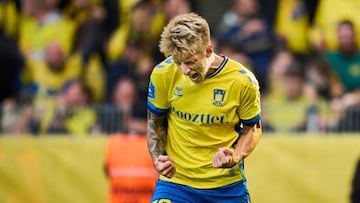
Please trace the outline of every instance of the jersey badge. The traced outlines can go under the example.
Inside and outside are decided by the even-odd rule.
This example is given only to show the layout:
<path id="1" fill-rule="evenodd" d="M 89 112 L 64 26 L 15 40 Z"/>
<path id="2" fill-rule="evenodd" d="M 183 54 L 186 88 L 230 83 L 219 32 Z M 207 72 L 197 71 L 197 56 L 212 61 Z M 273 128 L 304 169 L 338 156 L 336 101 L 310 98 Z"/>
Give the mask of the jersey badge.
<path id="1" fill-rule="evenodd" d="M 180 87 L 176 87 L 174 95 L 177 96 L 182 96 L 182 90 L 184 90 Z"/>
<path id="2" fill-rule="evenodd" d="M 214 89 L 213 101 L 213 105 L 216 106 L 223 106 L 224 99 L 225 95 L 225 91 L 220 89 Z"/>

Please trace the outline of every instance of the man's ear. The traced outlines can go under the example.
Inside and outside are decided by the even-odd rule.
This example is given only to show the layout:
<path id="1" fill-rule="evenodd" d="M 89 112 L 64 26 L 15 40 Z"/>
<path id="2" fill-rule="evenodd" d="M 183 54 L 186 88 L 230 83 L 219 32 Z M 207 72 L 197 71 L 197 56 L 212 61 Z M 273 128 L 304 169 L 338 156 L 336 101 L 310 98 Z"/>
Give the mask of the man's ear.
<path id="1" fill-rule="evenodd" d="M 209 45 L 206 50 L 206 57 L 210 57 L 213 52 L 213 45 Z"/>

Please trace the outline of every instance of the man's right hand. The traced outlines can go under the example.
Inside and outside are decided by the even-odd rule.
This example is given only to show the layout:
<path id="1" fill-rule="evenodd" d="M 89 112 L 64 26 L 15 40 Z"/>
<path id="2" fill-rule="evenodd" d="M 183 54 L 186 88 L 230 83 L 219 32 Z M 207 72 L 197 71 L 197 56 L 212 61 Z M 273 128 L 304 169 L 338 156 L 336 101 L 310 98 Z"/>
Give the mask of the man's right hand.
<path id="1" fill-rule="evenodd" d="M 175 174 L 176 173 L 176 169 L 173 163 L 172 164 L 172 160 L 169 156 L 165 155 L 159 155 L 154 161 L 154 165 L 156 170 L 157 170 L 159 174 L 164 176 L 168 178 L 172 178 Z"/>

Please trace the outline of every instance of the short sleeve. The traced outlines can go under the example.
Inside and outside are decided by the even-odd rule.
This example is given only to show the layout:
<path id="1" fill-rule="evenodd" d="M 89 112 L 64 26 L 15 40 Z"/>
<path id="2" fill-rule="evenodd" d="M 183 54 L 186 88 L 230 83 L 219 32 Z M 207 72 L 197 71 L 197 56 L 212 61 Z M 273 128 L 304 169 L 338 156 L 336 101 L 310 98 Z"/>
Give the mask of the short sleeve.
<path id="1" fill-rule="evenodd" d="M 260 95 L 259 86 L 255 78 L 251 83 L 243 87 L 241 91 L 240 99 L 240 103 L 239 110 L 238 108 L 240 118 L 242 123 L 247 126 L 251 126 L 255 124 L 260 120 L 261 116 L 261 112 Z"/>
<path id="2" fill-rule="evenodd" d="M 157 115 L 162 115 L 166 113 L 169 107 L 168 96 L 168 88 L 165 75 L 161 70 L 157 70 L 156 66 L 151 75 L 148 89 L 147 106 L 149 110 L 153 113 Z"/>

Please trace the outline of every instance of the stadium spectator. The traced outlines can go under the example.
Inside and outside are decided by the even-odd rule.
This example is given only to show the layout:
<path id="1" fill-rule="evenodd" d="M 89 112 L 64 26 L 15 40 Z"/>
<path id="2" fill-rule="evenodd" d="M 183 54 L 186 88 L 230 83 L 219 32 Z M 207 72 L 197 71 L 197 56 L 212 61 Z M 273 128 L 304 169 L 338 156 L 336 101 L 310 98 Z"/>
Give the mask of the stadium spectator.
<path id="1" fill-rule="evenodd" d="M 117 83 L 113 93 L 113 104 L 122 112 L 123 116 L 123 122 L 124 128 L 122 132 L 132 134 L 145 134 L 147 125 L 146 124 L 146 100 L 138 100 L 139 97 L 136 83 L 133 79 L 129 78 L 121 78 Z"/>
<path id="2" fill-rule="evenodd" d="M 274 92 L 270 92 L 264 97 L 263 102 L 263 110 L 262 114 L 266 119 L 269 125 L 273 128 L 278 132 L 289 132 L 300 131 L 304 129 L 304 125 L 306 109 L 308 105 L 306 101 L 305 95 L 303 93 L 303 84 L 304 84 L 300 65 L 294 61 L 292 61 L 290 66 L 287 66 L 278 79 L 277 83 L 278 87 L 282 86 L 282 89 L 278 89 Z M 290 117 L 287 115 L 293 115 Z"/>
<path id="3" fill-rule="evenodd" d="M 356 33 L 357 33 L 355 38 L 358 43 L 360 42 L 360 17 L 358 14 L 360 5 L 360 1 L 356 0 L 349 0 L 345 1 L 341 0 L 320 0 L 315 11 L 314 22 L 310 32 L 310 39 L 312 46 L 312 48 L 319 52 L 329 51 L 333 51 L 337 49 L 338 40 L 337 33 L 337 24 L 345 19 L 351 20 L 354 24 L 356 28 Z M 336 12 L 333 10 L 336 9 Z"/>
<path id="4" fill-rule="evenodd" d="M 304 78 L 304 69 L 296 59 L 291 52 L 284 50 L 276 54 L 270 66 L 269 85 L 270 88 L 268 93 L 263 96 L 263 110 L 262 114 L 264 123 L 264 126 L 276 132 L 310 132 L 327 131 L 327 123 L 325 119 L 325 114 L 327 109 L 326 101 L 320 99 L 316 97 L 315 92 L 310 89 L 305 88 L 306 84 Z"/>
<path id="5" fill-rule="evenodd" d="M 121 25 L 115 32 L 110 39 L 108 52 L 109 56 L 109 63 L 107 67 L 106 101 L 110 101 L 116 81 L 123 76 L 127 76 L 131 75 L 135 72 L 136 66 L 140 58 L 147 55 L 152 57 L 152 51 L 156 47 L 155 45 L 157 42 L 155 36 L 152 36 L 151 31 L 151 22 L 152 17 L 151 12 L 151 4 L 142 1 L 134 6 L 131 13 L 132 19 L 129 25 Z"/>
<path id="6" fill-rule="evenodd" d="M 354 24 L 351 21 L 345 20 L 339 23 L 337 27 L 337 40 L 339 43 L 337 49 L 334 51 L 327 51 L 325 57 L 329 62 L 333 70 L 338 76 L 343 88 L 342 92 L 333 99 L 333 106 L 339 118 L 339 130 L 350 131 L 360 131 L 360 127 L 356 123 L 360 117 L 360 54 L 358 45 L 356 39 L 356 29 Z"/>
<path id="7" fill-rule="evenodd" d="M 314 90 L 318 96 L 330 102 L 333 98 L 338 96 L 341 94 L 342 88 L 338 77 L 336 73 L 332 69 L 332 68 L 327 60 L 320 56 L 314 56 L 307 61 L 307 66 L 305 69 L 305 75 L 306 83 L 309 88 L 314 88 Z"/>
<path id="8" fill-rule="evenodd" d="M 44 60 L 28 60 L 27 64 L 22 74 L 23 91 L 24 97 L 30 96 L 30 98 L 37 106 L 38 102 L 40 105 L 45 100 L 55 98 L 60 92 L 66 83 L 72 80 L 79 78 L 81 73 L 81 66 L 69 66 L 68 60 L 68 56 L 59 44 L 55 42 L 52 42 L 47 45 L 44 51 Z"/>
<path id="9" fill-rule="evenodd" d="M 90 93 L 86 88 L 80 81 L 75 80 L 70 82 L 66 85 L 61 93 L 56 97 L 56 101 L 50 101 L 43 105 L 42 104 L 42 109 L 37 108 L 35 113 L 37 114 L 33 123 L 37 123 L 37 129 L 35 129 L 35 133 L 58 134 L 66 134 L 76 136 L 87 136 L 88 134 L 99 133 L 98 127 L 96 123 L 96 114 L 89 106 L 90 102 L 89 98 L 91 98 Z"/>
<path id="10" fill-rule="evenodd" d="M 356 41 L 356 29 L 351 21 L 346 20 L 339 22 L 338 27 L 337 33 L 339 45 L 335 51 L 330 51 L 326 52 L 326 58 L 329 62 L 332 68 L 338 76 L 344 88 L 344 92 L 347 93 L 357 90 L 360 86 L 360 54 L 358 45 Z"/>
<path id="11" fill-rule="evenodd" d="M 261 15 L 259 12 L 259 7 L 258 0 L 235 0 L 231 8 L 225 14 L 219 26 L 217 36 L 218 44 L 227 43 L 233 43 L 236 47 L 239 50 L 248 56 L 251 60 L 252 68 L 255 74 L 259 78 L 260 86 L 262 91 L 266 90 L 265 84 L 269 62 L 270 62 L 273 50 L 273 35 L 272 30 L 265 19 Z"/>
<path id="12" fill-rule="evenodd" d="M 22 92 L 24 98 L 29 97 L 36 105 L 40 105 L 44 100 L 51 99 L 57 96 L 69 81 L 81 79 L 91 92 L 92 96 L 91 100 L 97 102 L 101 101 L 104 96 L 105 82 L 103 66 L 102 65 L 98 58 L 93 58 L 85 65 L 84 65 L 80 55 L 77 51 L 71 55 L 65 53 L 58 43 L 52 42 L 46 46 L 44 60 L 28 60 L 27 64 L 22 74 L 23 91 Z"/>
<path id="13" fill-rule="evenodd" d="M 337 97 L 340 93 L 342 88 L 337 76 L 331 68 L 328 62 L 321 57 L 316 56 L 309 60 L 306 68 L 305 69 L 305 81 L 304 88 L 306 92 L 308 98 L 311 104 L 321 107 L 324 115 L 321 120 L 319 120 L 320 127 L 322 131 L 333 131 L 336 127 L 337 121 L 336 116 L 331 107 L 331 103 L 332 99 Z"/>
<path id="14" fill-rule="evenodd" d="M 44 53 L 48 44 L 52 42 L 57 42 L 63 50 L 65 54 L 69 54 L 73 47 L 73 39 L 75 28 L 75 24 L 64 17 L 61 12 L 57 8 L 58 4 L 58 0 L 21 0 L 21 15 L 19 31 L 19 46 L 27 59 L 44 60 Z M 58 33 L 60 29 L 62 33 Z"/>
<path id="15" fill-rule="evenodd" d="M 116 83 L 112 95 L 112 100 L 108 103 L 101 106 L 98 110 L 98 123 L 99 123 L 101 132 L 112 134 L 116 133 L 135 134 L 144 134 L 146 131 L 146 100 L 142 99 L 139 99 L 137 85 L 135 80 L 128 76 L 122 76 Z"/>
<path id="16" fill-rule="evenodd" d="M 269 69 L 267 77 L 267 81 L 268 91 L 261 95 L 266 97 L 269 93 L 270 94 L 274 95 L 283 94 L 283 89 L 284 87 L 282 83 L 283 75 L 284 73 L 292 63 L 296 60 L 293 54 L 289 50 L 285 49 L 281 49 L 274 53 L 268 68 Z"/>
<path id="17" fill-rule="evenodd" d="M 158 33 L 159 35 L 160 31 L 153 31 L 152 24 L 153 23 L 152 4 L 147 1 L 140 1 L 131 8 L 130 17 L 128 21 L 122 23 L 118 27 L 111 35 L 108 42 L 107 47 L 107 57 L 110 63 L 115 61 L 121 58 L 126 58 L 127 50 L 129 48 L 135 47 L 146 53 L 150 53 L 154 50 L 157 45 Z"/>

